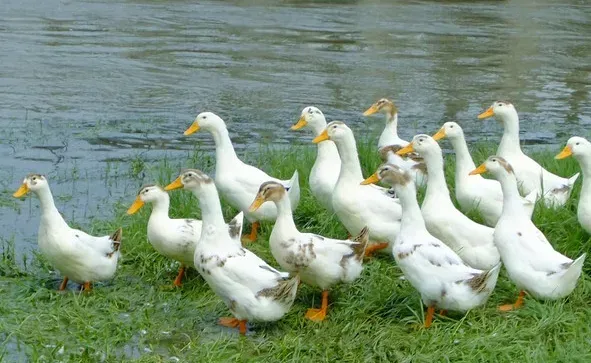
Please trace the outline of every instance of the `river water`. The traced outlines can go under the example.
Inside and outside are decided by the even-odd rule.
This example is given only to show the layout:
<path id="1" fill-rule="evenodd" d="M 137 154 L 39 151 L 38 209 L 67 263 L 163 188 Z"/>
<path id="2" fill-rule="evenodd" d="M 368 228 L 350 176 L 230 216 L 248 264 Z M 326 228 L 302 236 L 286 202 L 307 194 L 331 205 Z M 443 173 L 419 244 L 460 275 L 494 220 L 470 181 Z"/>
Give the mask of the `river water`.
<path id="1" fill-rule="evenodd" d="M 131 202 L 140 183 L 129 176 L 130 160 L 140 159 L 153 166 L 164 157 L 184 159 L 197 144 L 206 149 L 213 147 L 210 135 L 183 137 L 182 132 L 199 112 L 207 110 L 220 114 L 227 122 L 238 150 L 260 143 L 312 145 L 308 133 L 288 131 L 305 105 L 317 105 L 329 118 L 347 121 L 359 135 L 377 134 L 383 124 L 381 118 L 364 118 L 361 113 L 379 97 L 394 98 L 400 109 L 400 134 L 408 139 L 418 132 L 434 133 L 444 121 L 460 121 L 470 140 L 499 139 L 501 130 L 495 122 L 478 122 L 476 115 L 498 98 L 514 102 L 522 120 L 522 138 L 529 144 L 559 148 L 571 134 L 587 135 L 586 129 L 591 121 L 591 7 L 586 0 L 441 1 L 216 1 L 209 2 L 128 0 L 96 1 L 75 0 L 1 0 L 0 5 L 0 159 L 0 239 L 14 240 L 18 250 L 28 254 L 36 247 L 36 232 L 39 220 L 38 202 L 32 198 L 22 201 L 10 197 L 28 172 L 44 173 L 49 177 L 58 207 L 69 220 L 85 226 L 91 217 L 109 218 L 117 201 Z"/>

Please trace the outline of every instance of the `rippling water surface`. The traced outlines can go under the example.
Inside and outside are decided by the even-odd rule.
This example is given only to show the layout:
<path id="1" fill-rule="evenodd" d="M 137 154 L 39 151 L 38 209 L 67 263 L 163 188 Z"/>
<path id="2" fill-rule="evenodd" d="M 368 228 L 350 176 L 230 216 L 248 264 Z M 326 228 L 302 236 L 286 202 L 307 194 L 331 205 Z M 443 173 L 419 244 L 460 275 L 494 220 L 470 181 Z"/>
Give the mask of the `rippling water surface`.
<path id="1" fill-rule="evenodd" d="M 211 110 L 224 117 L 239 150 L 260 142 L 277 144 L 300 143 L 313 147 L 307 134 L 288 131 L 305 105 L 320 106 L 328 118 L 349 122 L 357 133 L 379 133 L 381 118 L 364 118 L 360 113 L 379 97 L 394 98 L 400 109 L 400 134 L 407 138 L 418 132 L 435 132 L 444 121 L 455 120 L 462 124 L 471 141 L 480 138 L 498 139 L 501 131 L 495 122 L 482 123 L 474 117 L 496 99 L 510 99 L 520 112 L 523 139 L 529 144 L 546 144 L 557 149 L 573 134 L 588 135 L 586 130 L 591 120 L 591 6 L 585 0 L 445 1 L 287 1 L 144 1 L 3 0 L 0 4 L 0 170 L 0 238 L 13 239 L 21 252 L 35 248 L 39 212 L 37 200 L 17 201 L 10 196 L 29 171 L 47 174 L 59 206 L 68 219 L 85 225 L 90 217 L 108 218 L 117 199 L 131 201 L 138 188 L 138 180 L 129 178 L 130 160 L 139 158 L 153 165 L 164 157 L 183 158 L 198 144 L 211 149 L 213 140 L 207 135 L 183 137 L 182 132 L 200 111 Z"/>

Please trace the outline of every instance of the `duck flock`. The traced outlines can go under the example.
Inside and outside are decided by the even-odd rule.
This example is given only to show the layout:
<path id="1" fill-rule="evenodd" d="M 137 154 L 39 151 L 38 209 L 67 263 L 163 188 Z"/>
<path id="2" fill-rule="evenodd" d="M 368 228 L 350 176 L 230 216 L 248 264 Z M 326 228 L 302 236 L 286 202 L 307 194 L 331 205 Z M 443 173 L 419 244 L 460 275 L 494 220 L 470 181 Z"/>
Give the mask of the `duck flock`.
<path id="1" fill-rule="evenodd" d="M 292 217 L 301 196 L 297 169 L 290 180 L 280 180 L 240 160 L 235 152 L 224 121 L 212 112 L 200 113 L 184 134 L 189 135 L 202 130 L 212 134 L 216 147 L 216 166 L 213 178 L 198 169 L 186 169 L 168 186 L 149 185 L 142 187 L 127 213 L 134 214 L 147 203 L 153 206 L 147 225 L 147 239 L 159 253 L 181 263 L 174 285 L 181 286 L 185 268 L 195 268 L 209 286 L 226 304 L 233 317 L 219 319 L 219 325 L 237 328 L 245 335 L 248 321 L 275 321 L 282 318 L 292 307 L 300 282 L 319 288 L 322 292 L 321 307 L 307 309 L 306 318 L 320 322 L 327 316 L 329 291 L 335 284 L 352 282 L 360 276 L 365 258 L 377 252 L 392 256 L 408 281 L 419 292 L 427 310 L 424 326 L 430 327 L 436 309 L 464 312 L 484 304 L 493 291 L 502 265 L 520 292 L 514 303 L 500 306 L 501 311 L 513 310 L 523 305 L 526 293 L 537 299 L 561 299 L 572 292 L 581 274 L 586 253 L 573 260 L 557 251 L 530 219 L 537 200 L 555 209 L 566 204 L 578 175 L 566 178 L 550 173 L 520 149 L 518 113 L 512 103 L 496 101 L 478 119 L 495 117 L 503 124 L 504 132 L 496 154 L 476 168 L 460 125 L 448 121 L 433 136 L 418 134 L 410 143 L 399 138 L 397 132 L 398 110 L 390 100 L 381 99 L 364 112 L 365 116 L 380 113 L 386 114 L 386 126 L 378 141 L 379 154 L 384 162 L 371 177 L 363 178 L 354 134 L 344 122 L 328 122 L 317 107 L 305 107 L 293 129 L 309 128 L 319 151 L 308 180 L 311 193 L 324 208 L 335 214 L 350 234 L 349 239 L 341 240 L 299 231 Z M 64 278 L 59 289 L 64 290 L 69 279 L 81 285 L 85 291 L 91 290 L 93 282 L 111 279 L 116 272 L 122 237 L 121 227 L 110 236 L 96 237 L 70 227 L 56 208 L 47 180 L 43 175 L 30 174 L 13 196 L 20 198 L 31 192 L 40 199 L 41 217 L 38 235 L 39 249 Z M 578 221 L 591 234 L 591 174 L 591 143 L 580 137 L 571 137 L 556 159 L 573 156 L 579 161 L 585 177 L 578 207 Z M 170 219 L 168 190 L 187 189 L 198 198 L 203 219 Z M 275 222 L 268 244 L 281 272 L 243 246 L 255 240 L 261 220 Z M 444 159 L 438 140 L 448 138 L 456 154 L 455 193 L 460 210 L 453 205 L 444 175 Z M 240 214 L 227 223 L 223 217 L 219 194 Z M 477 209 L 485 224 L 475 222 L 462 213 Z M 416 189 L 425 186 L 426 190 L 422 206 L 417 202 Z M 244 217 L 251 223 L 251 234 L 242 235 Z M 489 173 L 494 179 L 485 179 L 479 174 Z M 376 186 L 380 181 L 390 188 Z"/>

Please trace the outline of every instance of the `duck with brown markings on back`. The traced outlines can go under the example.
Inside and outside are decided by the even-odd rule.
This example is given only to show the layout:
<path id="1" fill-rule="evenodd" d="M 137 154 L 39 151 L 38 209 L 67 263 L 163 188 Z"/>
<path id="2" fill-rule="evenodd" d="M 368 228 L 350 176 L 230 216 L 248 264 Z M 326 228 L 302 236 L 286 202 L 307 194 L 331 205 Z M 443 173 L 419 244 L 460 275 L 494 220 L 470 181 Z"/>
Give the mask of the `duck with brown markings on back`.
<path id="1" fill-rule="evenodd" d="M 503 195 L 503 211 L 494 231 L 494 241 L 500 253 L 502 261 L 510 278 L 517 286 L 521 290 L 515 303 L 499 306 L 500 311 L 507 311 L 519 308 L 523 305 L 526 291 L 537 298 L 554 300 L 565 297 L 572 292 L 581 273 L 586 254 L 584 253 L 574 261 L 556 251 L 544 235 L 533 223 L 525 213 L 520 202 L 516 176 L 512 165 L 501 156 L 491 156 L 470 174 L 479 174 L 489 171 L 501 184 Z"/>
<path id="2" fill-rule="evenodd" d="M 381 181 L 392 186 L 399 197 L 402 207 L 402 218 L 400 232 L 397 237 L 392 250 L 395 259 L 405 277 L 420 294 L 423 302 L 428 308 L 424 326 L 427 328 L 431 326 L 434 313 L 436 308 L 464 312 L 482 305 L 486 302 L 495 287 L 501 265 L 500 262 L 491 269 L 486 271 L 473 268 L 465 264 L 463 260 L 451 249 L 441 241 L 429 233 L 425 225 L 416 197 L 416 190 L 409 173 L 395 165 L 383 163 L 373 175 L 363 181 L 363 184 L 375 183 Z"/>
<path id="3" fill-rule="evenodd" d="M 188 169 L 182 171 L 178 178 L 167 186 L 164 190 L 183 189 L 191 191 L 198 199 L 202 214 L 202 231 L 200 239 L 195 249 L 194 264 L 197 270 L 211 288 L 224 302 L 234 317 L 229 318 L 220 318 L 219 325 L 236 328 L 244 335 L 247 331 L 247 322 L 258 321 L 272 322 L 280 319 L 290 310 L 295 298 L 299 282 L 299 276 L 290 277 L 288 273 L 278 271 L 247 249 L 238 244 L 242 230 L 243 212 L 240 212 L 227 226 L 224 220 L 218 193 L 213 179 L 198 169 Z"/>
<path id="4" fill-rule="evenodd" d="M 303 233 L 298 230 L 294 222 L 289 199 L 284 187 L 278 183 L 271 181 L 262 184 L 257 195 L 250 208 L 257 209 L 266 202 L 273 202 L 276 206 L 279 213 L 270 236 L 269 243 L 272 254 L 282 268 L 290 272 L 299 274 L 302 282 L 322 289 L 322 304 L 320 309 L 309 308 L 305 316 L 312 321 L 323 321 L 327 315 L 329 289 L 338 283 L 351 283 L 359 277 L 362 271 L 362 264 L 368 242 L 368 229 L 364 228 L 357 237 L 347 240 L 338 240 L 310 233 Z"/>

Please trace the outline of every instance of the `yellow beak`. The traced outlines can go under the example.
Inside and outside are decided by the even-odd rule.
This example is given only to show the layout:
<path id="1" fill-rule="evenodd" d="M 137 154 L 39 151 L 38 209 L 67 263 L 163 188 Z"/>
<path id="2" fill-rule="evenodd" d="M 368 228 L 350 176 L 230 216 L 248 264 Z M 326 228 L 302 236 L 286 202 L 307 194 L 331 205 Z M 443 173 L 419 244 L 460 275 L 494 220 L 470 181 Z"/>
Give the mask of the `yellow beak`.
<path id="1" fill-rule="evenodd" d="M 329 135 L 328 134 L 327 129 L 323 129 L 325 130 L 319 135 L 312 140 L 312 142 L 316 144 L 330 139 Z"/>
<path id="2" fill-rule="evenodd" d="M 184 133 L 185 136 L 187 136 L 199 131 L 200 129 L 200 127 L 197 121 L 195 121 Z"/>
<path id="3" fill-rule="evenodd" d="M 13 195 L 13 197 L 18 198 L 19 198 L 26 195 L 29 191 L 29 189 L 25 182 L 19 188 Z"/>
<path id="4" fill-rule="evenodd" d="M 164 188 L 167 191 L 183 188 L 183 184 L 182 183 L 180 175 L 178 178 L 177 178 L 172 182 Z"/>
<path id="5" fill-rule="evenodd" d="M 371 107 L 366 110 L 363 114 L 365 116 L 369 116 L 374 114 L 379 111 L 379 109 L 376 104 L 373 104 Z"/>
<path id="6" fill-rule="evenodd" d="M 487 169 L 485 165 L 486 164 L 481 164 L 481 165 L 469 173 L 469 175 L 475 175 L 484 173 L 488 170 Z"/>
<path id="7" fill-rule="evenodd" d="M 304 127 L 308 124 L 304 116 L 302 116 L 295 125 L 291 126 L 291 130 L 298 130 Z"/>
<path id="8" fill-rule="evenodd" d="M 491 117 L 495 115 L 493 110 L 492 106 L 491 106 L 484 112 L 478 115 L 478 119 L 483 119 Z"/>
<path id="9" fill-rule="evenodd" d="M 362 185 L 374 184 L 378 182 L 379 182 L 379 178 L 377 172 L 373 174 L 360 183 Z"/>
<path id="10" fill-rule="evenodd" d="M 396 154 L 401 156 L 405 155 L 414 151 L 414 149 L 411 142 L 407 146 L 397 151 Z"/>
<path id="11" fill-rule="evenodd" d="M 568 145 L 564 147 L 564 148 L 559 154 L 555 156 L 555 159 L 563 159 L 572 155 L 572 149 Z"/>
<path id="12" fill-rule="evenodd" d="M 433 139 L 437 141 L 441 139 L 445 138 L 446 134 L 445 131 L 446 130 L 442 127 L 437 133 L 432 136 Z"/>
<path id="13" fill-rule="evenodd" d="M 263 197 L 257 195 L 257 196 L 250 206 L 249 208 L 249 212 L 254 212 L 260 208 L 261 206 L 265 201 Z"/>
<path id="14" fill-rule="evenodd" d="M 137 196 L 135 200 L 132 205 L 131 205 L 127 211 L 128 216 L 129 215 L 133 215 L 134 214 L 142 208 L 145 203 L 141 200 L 140 196 Z"/>

